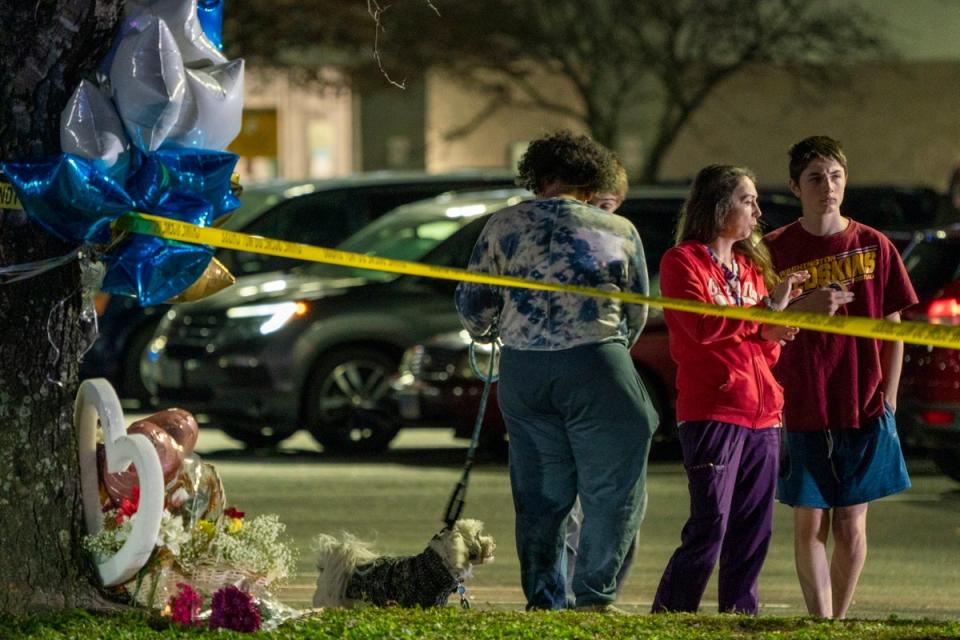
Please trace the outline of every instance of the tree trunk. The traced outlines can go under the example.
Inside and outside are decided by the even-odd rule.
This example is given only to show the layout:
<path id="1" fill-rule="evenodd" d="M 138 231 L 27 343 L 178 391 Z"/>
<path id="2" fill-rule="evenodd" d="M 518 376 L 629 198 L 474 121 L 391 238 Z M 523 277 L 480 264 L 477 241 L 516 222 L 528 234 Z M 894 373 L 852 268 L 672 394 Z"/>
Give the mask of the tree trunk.
<path id="1" fill-rule="evenodd" d="M 84 529 L 76 432 L 72 412 L 84 332 L 80 322 L 81 297 L 78 265 L 75 261 L 25 281 L 0 286 L 0 523 L 0 611 L 12 613 L 73 607 L 96 608 L 103 604 L 90 563 L 81 546 Z M 0 3 L 0 23 L 5 27 L 0 45 L 0 160 L 28 159 L 59 153 L 59 115 L 80 79 L 89 76 L 108 49 L 121 15 L 122 0 L 38 0 Z M 0 211 L 0 267 L 63 255 L 73 250 L 28 221 L 22 212 Z"/>
<path id="2" fill-rule="evenodd" d="M 665 134 L 661 131 L 654 136 L 654 141 L 649 150 L 645 155 L 642 167 L 639 174 L 641 183 L 648 184 L 654 184 L 658 182 L 663 161 L 676 136 L 673 133 Z"/>
<path id="3" fill-rule="evenodd" d="M 679 133 L 688 120 L 693 110 L 675 106 L 668 106 L 660 121 L 654 136 L 653 142 L 644 158 L 644 163 L 640 173 L 642 183 L 651 184 L 658 182 L 662 165 L 667 153 L 671 148 Z"/>
<path id="4" fill-rule="evenodd" d="M 619 120 L 620 112 L 608 113 L 598 110 L 596 111 L 590 111 L 584 121 L 588 128 L 593 139 L 612 150 L 616 150 L 619 146 L 620 128 L 618 120 Z"/>

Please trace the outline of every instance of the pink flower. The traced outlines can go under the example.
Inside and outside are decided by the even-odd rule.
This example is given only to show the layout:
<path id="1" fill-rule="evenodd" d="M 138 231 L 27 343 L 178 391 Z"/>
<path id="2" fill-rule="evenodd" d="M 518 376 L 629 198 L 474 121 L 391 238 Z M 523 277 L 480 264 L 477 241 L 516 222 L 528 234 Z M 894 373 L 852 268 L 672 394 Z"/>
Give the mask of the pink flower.
<path id="1" fill-rule="evenodd" d="M 209 625 L 210 629 L 223 628 L 235 631 L 251 632 L 259 630 L 261 623 L 261 617 L 251 595 L 231 585 L 220 589 L 213 594 L 210 620 Z"/>
<path id="2" fill-rule="evenodd" d="M 193 625 L 197 623 L 197 617 L 201 609 L 203 600 L 201 595 L 192 588 L 189 584 L 183 583 L 177 583 L 178 593 L 170 599 L 171 614 L 173 621 L 185 625 Z"/>

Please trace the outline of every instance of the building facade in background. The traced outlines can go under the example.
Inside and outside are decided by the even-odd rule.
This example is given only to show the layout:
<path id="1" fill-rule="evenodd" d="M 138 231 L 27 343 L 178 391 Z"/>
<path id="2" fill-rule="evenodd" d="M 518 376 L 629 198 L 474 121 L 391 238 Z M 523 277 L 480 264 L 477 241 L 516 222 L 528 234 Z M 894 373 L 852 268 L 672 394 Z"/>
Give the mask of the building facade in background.
<path id="1" fill-rule="evenodd" d="M 700 166 L 713 162 L 745 164 L 757 171 L 761 184 L 781 186 L 787 182 L 786 148 L 798 138 L 823 133 L 841 139 L 849 156 L 856 161 L 850 183 L 920 185 L 944 191 L 960 157 L 960 44 L 956 38 L 944 36 L 960 28 L 956 1 L 924 0 L 908 3 L 895 0 L 872 0 L 873 6 L 890 20 L 892 41 L 903 53 L 901 59 L 860 64 L 852 69 L 850 82 L 818 95 L 800 91 L 788 68 L 769 65 L 753 67 L 720 85 L 680 135 L 661 164 L 660 181 L 688 180 Z M 309 91 L 279 77 L 248 70 L 243 132 L 230 148 L 241 155 L 240 172 L 247 182 L 277 177 L 294 178 L 338 176 L 357 171 L 422 169 L 433 173 L 464 168 L 512 168 L 529 140 L 559 126 L 583 131 L 579 122 L 545 111 L 504 109 L 473 130 L 454 135 L 484 107 L 486 98 L 437 73 L 427 73 L 424 82 L 409 82 L 403 90 L 384 81 L 381 88 L 359 95 L 344 91 Z M 658 115 L 639 103 L 626 116 L 617 151 L 632 173 L 639 170 Z M 543 84 L 553 96 L 573 93 L 544 77 Z"/>
<path id="2" fill-rule="evenodd" d="M 925 185 L 943 191 L 960 153 L 960 61 L 872 63 L 854 67 L 850 86 L 837 87 L 822 96 L 802 94 L 788 69 L 771 66 L 756 67 L 725 82 L 712 94 L 680 135 L 665 158 L 660 175 L 662 181 L 688 180 L 703 165 L 716 162 L 748 165 L 756 171 L 762 184 L 787 184 L 787 149 L 795 140 L 814 134 L 826 134 L 841 140 L 849 157 L 856 159 L 856 168 L 850 179 L 853 184 L 886 184 Z M 505 110 L 467 135 L 449 140 L 446 133 L 459 127 L 485 103 L 479 96 L 438 75 L 430 76 L 427 87 L 427 171 L 443 171 L 458 167 L 504 166 L 525 141 L 560 126 L 583 130 L 578 123 L 547 112 Z M 628 169 L 635 173 L 642 163 L 645 146 L 651 138 L 656 115 L 636 106 L 624 124 L 619 153 Z M 557 95 L 563 91 L 558 87 L 551 95 Z"/>
<path id="3" fill-rule="evenodd" d="M 354 101 L 349 92 L 308 90 L 298 86 L 279 74 L 265 74 L 247 68 L 242 131 L 228 149 L 242 156 L 237 170 L 245 184 L 277 178 L 323 178 L 343 175 L 354 172 L 357 154 L 354 142 L 356 116 Z"/>

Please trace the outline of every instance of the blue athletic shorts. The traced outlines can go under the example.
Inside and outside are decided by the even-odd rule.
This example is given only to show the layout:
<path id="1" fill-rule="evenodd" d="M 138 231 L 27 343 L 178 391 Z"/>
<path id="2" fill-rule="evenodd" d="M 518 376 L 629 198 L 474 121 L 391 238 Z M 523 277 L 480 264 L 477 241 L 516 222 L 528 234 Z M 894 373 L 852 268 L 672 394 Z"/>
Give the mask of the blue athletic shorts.
<path id="1" fill-rule="evenodd" d="M 905 490 L 911 486 L 897 432 L 894 416 L 888 407 L 882 416 L 858 429 L 834 429 L 815 432 L 787 432 L 786 446 L 781 451 L 780 475 L 778 481 L 778 499 L 786 505 L 825 509 L 862 504 Z"/>

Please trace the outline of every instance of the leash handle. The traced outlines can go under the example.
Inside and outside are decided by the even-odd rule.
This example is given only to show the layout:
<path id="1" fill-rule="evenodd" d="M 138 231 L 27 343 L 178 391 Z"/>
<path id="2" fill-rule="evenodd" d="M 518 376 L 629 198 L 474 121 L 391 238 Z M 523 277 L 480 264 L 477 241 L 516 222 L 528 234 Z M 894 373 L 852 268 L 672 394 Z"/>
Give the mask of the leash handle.
<path id="1" fill-rule="evenodd" d="M 488 364 L 488 371 L 484 372 L 480 367 L 477 361 L 477 355 L 478 343 L 474 341 L 469 344 L 468 351 L 468 361 L 472 371 L 477 377 L 485 383 L 496 382 L 499 378 L 499 373 L 494 371 L 498 368 L 499 346 L 500 348 L 499 338 L 498 338 L 489 343 L 490 353 L 489 352 L 490 361 Z"/>

